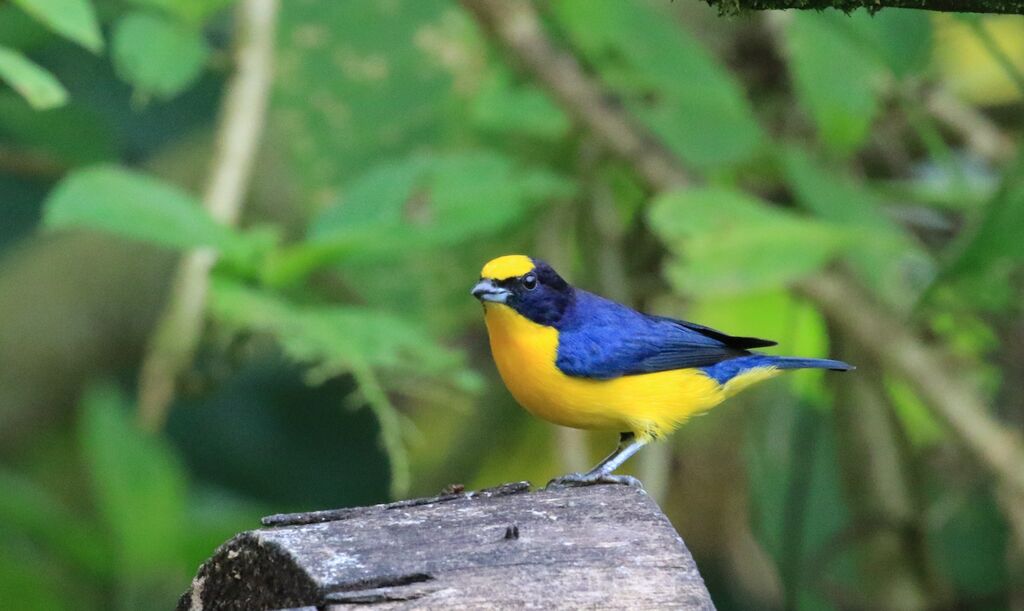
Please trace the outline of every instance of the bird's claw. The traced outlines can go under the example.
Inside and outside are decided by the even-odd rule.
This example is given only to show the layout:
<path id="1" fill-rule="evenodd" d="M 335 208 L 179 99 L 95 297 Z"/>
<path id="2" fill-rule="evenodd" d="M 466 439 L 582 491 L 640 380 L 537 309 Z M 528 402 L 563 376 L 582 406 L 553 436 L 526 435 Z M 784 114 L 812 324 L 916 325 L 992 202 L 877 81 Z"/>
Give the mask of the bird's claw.
<path id="1" fill-rule="evenodd" d="M 616 484 L 629 486 L 644 490 L 642 482 L 635 477 L 627 475 L 615 475 L 609 474 L 605 475 L 589 474 L 575 472 L 553 479 L 545 486 L 545 489 L 551 488 L 552 489 L 587 486 L 601 484 Z"/>

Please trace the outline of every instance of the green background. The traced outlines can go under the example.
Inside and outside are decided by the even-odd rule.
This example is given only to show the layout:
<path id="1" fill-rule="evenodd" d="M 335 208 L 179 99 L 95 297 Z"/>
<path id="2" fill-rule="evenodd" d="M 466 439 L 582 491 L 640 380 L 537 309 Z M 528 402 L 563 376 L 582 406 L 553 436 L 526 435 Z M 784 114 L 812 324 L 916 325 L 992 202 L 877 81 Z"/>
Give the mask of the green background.
<path id="1" fill-rule="evenodd" d="M 923 12 L 757 14 L 725 19 L 699 2 L 561 0 L 539 5 L 545 31 L 700 180 L 701 186 L 661 194 L 520 71 L 456 1 L 446 0 L 284 0 L 277 22 L 275 73 L 265 131 L 238 230 L 217 225 L 201 207 L 237 21 L 232 0 L 19 0 L 0 4 L 0 599 L 17 609 L 168 609 L 216 545 L 270 513 L 359 505 L 436 492 L 451 482 L 478 488 L 526 478 L 538 483 L 594 462 L 614 445 L 614 433 L 576 433 L 532 419 L 507 395 L 490 360 L 479 304 L 467 294 L 486 259 L 517 251 L 551 261 L 573 283 L 648 311 L 780 341 L 775 353 L 844 358 L 860 366 L 852 375 L 798 372 L 758 386 L 641 453 L 625 470 L 641 476 L 690 546 L 719 609 L 1006 608 L 1024 602 L 1023 555 L 1012 540 L 996 485 L 905 379 L 856 349 L 793 284 L 829 268 L 847 271 L 907 330 L 942 353 L 943 375 L 976 389 L 992 416 L 1014 431 L 1024 425 L 1024 238 L 1024 171 L 1019 144 L 1024 112 L 1024 17 L 972 18 Z M 160 431 L 143 431 L 136 423 L 139 369 L 181 252 L 208 246 L 218 251 L 199 349 L 177 380 L 177 397 Z"/>

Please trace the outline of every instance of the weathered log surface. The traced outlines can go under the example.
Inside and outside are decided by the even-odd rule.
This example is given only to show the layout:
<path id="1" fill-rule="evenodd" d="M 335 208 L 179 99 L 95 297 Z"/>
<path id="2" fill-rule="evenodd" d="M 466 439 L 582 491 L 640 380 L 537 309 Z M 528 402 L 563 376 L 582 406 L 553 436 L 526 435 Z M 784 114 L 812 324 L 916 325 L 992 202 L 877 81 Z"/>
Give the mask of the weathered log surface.
<path id="1" fill-rule="evenodd" d="M 178 610 L 318 608 L 337 609 L 370 604 L 385 608 L 450 609 L 503 608 L 563 608 L 714 609 L 708 593 L 687 547 L 655 503 L 642 491 L 619 484 L 529 492 L 527 483 L 519 483 L 477 493 L 463 493 L 369 507 L 264 518 L 265 528 L 241 533 L 221 546 L 200 568 L 189 591 L 181 597 Z"/>

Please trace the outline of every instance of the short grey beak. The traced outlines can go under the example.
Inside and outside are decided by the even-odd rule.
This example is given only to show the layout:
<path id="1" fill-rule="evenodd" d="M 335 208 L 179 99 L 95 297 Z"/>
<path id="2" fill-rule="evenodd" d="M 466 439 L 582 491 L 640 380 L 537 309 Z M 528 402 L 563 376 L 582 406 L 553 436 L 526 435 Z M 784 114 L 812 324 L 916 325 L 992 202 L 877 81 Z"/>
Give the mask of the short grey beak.
<path id="1" fill-rule="evenodd" d="M 490 279 L 483 279 L 474 286 L 471 293 L 474 297 L 483 302 L 487 301 L 499 303 L 505 303 L 510 293 L 508 290 L 497 286 Z"/>

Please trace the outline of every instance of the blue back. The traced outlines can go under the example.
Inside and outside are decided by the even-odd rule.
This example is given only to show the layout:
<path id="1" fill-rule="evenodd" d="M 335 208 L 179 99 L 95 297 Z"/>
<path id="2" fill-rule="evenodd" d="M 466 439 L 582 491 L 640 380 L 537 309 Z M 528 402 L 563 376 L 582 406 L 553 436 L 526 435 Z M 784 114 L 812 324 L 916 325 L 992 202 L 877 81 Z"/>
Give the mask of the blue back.
<path id="1" fill-rule="evenodd" d="M 625 306 L 585 291 L 574 289 L 574 299 L 554 326 L 560 331 L 556 366 L 568 375 L 598 379 L 692 367 L 702 367 L 747 354 L 746 347 L 772 345 L 769 341 L 750 338 L 734 338 L 711 329 L 683 321 L 643 314 Z"/>

